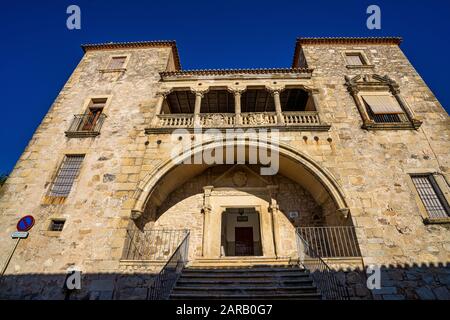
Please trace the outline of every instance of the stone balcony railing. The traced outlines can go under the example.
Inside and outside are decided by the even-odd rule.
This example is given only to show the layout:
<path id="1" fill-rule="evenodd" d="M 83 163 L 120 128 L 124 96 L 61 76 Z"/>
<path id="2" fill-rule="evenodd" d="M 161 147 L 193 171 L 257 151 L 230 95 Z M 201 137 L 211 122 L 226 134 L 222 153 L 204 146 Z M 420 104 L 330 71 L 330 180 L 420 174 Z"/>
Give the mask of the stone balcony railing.
<path id="1" fill-rule="evenodd" d="M 193 114 L 164 114 L 156 115 L 150 127 L 146 129 L 147 133 L 170 131 L 176 129 L 188 129 L 201 128 L 205 129 L 252 128 L 262 128 L 267 127 L 280 129 L 288 131 L 329 131 L 330 125 L 323 123 L 320 118 L 319 113 L 314 111 L 306 111 L 304 112 L 284 112 L 279 116 L 276 112 L 244 113 L 239 114 L 231 113 L 217 113 L 199 114 L 197 117 Z"/>

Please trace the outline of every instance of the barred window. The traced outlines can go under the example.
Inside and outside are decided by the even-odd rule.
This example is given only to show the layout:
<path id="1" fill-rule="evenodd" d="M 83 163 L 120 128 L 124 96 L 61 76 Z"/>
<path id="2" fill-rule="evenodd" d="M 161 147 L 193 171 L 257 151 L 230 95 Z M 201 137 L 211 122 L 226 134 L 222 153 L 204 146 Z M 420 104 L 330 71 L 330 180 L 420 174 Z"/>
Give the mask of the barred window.
<path id="1" fill-rule="evenodd" d="M 126 60 L 126 56 L 120 56 L 116 57 L 112 57 L 108 67 L 108 69 L 113 70 L 118 69 L 122 69 L 124 66 Z"/>
<path id="2" fill-rule="evenodd" d="M 371 95 L 361 95 L 367 111 L 369 117 L 377 123 L 394 123 L 403 122 L 406 120 L 403 109 L 395 98 L 391 95 L 386 93 L 387 94 Z"/>
<path id="3" fill-rule="evenodd" d="M 61 166 L 53 183 L 51 187 L 49 195 L 55 197 L 67 197 L 69 194 L 75 179 L 79 172 L 82 162 L 84 158 L 84 155 L 66 155 Z"/>
<path id="4" fill-rule="evenodd" d="M 50 231 L 61 232 L 63 229 L 65 224 L 65 220 L 56 219 L 52 219 L 50 225 L 49 229 Z"/>
<path id="5" fill-rule="evenodd" d="M 450 211 L 449 206 L 443 194 L 432 175 L 417 175 L 412 177 L 412 179 L 419 195 L 429 215 L 430 219 L 437 219 L 448 218 Z"/>
<path id="6" fill-rule="evenodd" d="M 347 53 L 346 56 L 347 64 L 351 66 L 360 66 L 365 65 L 365 62 L 361 54 L 357 53 Z"/>
<path id="7" fill-rule="evenodd" d="M 80 121 L 80 125 L 79 126 L 78 131 L 94 131 L 101 115 L 102 115 L 103 109 L 107 101 L 106 97 L 105 99 L 92 99 L 90 103 L 90 105 L 86 111 L 82 121 Z"/>

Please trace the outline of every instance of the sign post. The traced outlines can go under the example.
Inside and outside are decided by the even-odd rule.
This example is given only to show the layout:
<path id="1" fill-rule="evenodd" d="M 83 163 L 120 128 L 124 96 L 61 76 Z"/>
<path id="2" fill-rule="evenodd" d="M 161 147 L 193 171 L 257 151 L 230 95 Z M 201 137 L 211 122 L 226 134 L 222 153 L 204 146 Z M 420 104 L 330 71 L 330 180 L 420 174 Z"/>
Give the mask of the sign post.
<path id="1" fill-rule="evenodd" d="M 14 232 L 11 234 L 11 238 L 16 240 L 15 244 L 8 257 L 1 271 L 0 276 L 1 277 L 3 276 L 10 262 L 21 239 L 26 239 L 28 236 L 28 231 L 34 226 L 35 220 L 33 216 L 28 215 L 23 217 L 18 221 L 17 226 L 17 230 L 19 231 Z"/>

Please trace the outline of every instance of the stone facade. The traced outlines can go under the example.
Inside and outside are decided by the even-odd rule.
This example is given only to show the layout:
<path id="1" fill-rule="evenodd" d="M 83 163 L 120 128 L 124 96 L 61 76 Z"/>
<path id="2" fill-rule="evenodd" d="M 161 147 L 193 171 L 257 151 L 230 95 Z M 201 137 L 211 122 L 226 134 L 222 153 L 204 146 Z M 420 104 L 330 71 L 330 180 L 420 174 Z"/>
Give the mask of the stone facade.
<path id="1" fill-rule="evenodd" d="M 433 173 L 444 195 L 449 202 L 449 174 L 450 126 L 448 115 L 400 49 L 397 39 L 352 39 L 298 39 L 293 69 L 198 71 L 181 71 L 175 43 L 166 42 L 90 45 L 84 46 L 85 54 L 40 125 L 0 193 L 0 261 L 6 261 L 13 244 L 10 237 L 20 216 L 31 213 L 37 220 L 27 240 L 21 240 L 2 279 L 1 298 L 58 299 L 64 297 L 63 284 L 68 267 L 76 266 L 83 271 L 83 290 L 72 297 L 98 299 L 146 297 L 149 281 L 162 265 L 122 260 L 128 231 L 155 228 L 190 229 L 190 260 L 220 259 L 220 210 L 237 202 L 261 207 L 261 225 L 266 259 L 296 259 L 295 226 L 355 226 L 361 257 L 360 262 L 330 261 L 330 265 L 340 270 L 354 297 L 390 299 L 448 299 L 450 287 L 450 220 L 441 220 L 439 224 L 428 223 L 423 205 L 411 181 L 410 174 Z M 211 87 L 225 88 L 238 98 L 249 87 L 262 87 L 270 91 L 275 101 L 275 115 L 246 115 L 236 108 L 238 116 L 223 115 L 203 121 L 198 112 L 191 118 L 213 128 L 236 127 L 277 127 L 280 131 L 281 158 L 279 175 L 268 179 L 246 171 L 250 178 L 243 187 L 219 173 L 229 167 L 208 168 L 204 165 L 174 165 L 170 160 L 174 149 L 189 140 L 200 151 L 214 143 L 209 136 L 196 145 L 199 135 L 190 129 L 175 138 L 170 134 L 174 128 L 188 128 L 192 122 L 184 115 L 173 129 L 158 117 L 169 92 L 183 88 L 196 93 L 196 107 L 200 108 L 200 100 Z M 365 126 L 367 116 L 358 104 L 358 88 L 383 88 L 395 91 L 402 100 L 410 126 Z M 108 101 L 103 110 L 107 116 L 97 137 L 65 136 L 75 114 L 84 114 L 88 101 L 104 97 Z M 68 197 L 57 203 L 48 200 L 49 189 L 65 154 L 85 154 L 85 159 Z M 283 111 L 277 99 L 281 91 L 297 86 L 310 92 L 317 114 L 299 114 L 295 124 Z M 365 285 L 365 267 L 372 264 L 382 267 L 382 289 L 368 294 Z M 349 52 L 361 54 L 368 63 L 359 67 L 346 65 L 345 54 Z M 127 56 L 126 66 L 119 70 L 108 70 L 107 66 L 112 56 Z M 50 219 L 66 219 L 63 232 L 49 231 Z M 302 213 L 290 220 L 289 211 Z M 209 202 L 208 185 L 212 196 Z"/>

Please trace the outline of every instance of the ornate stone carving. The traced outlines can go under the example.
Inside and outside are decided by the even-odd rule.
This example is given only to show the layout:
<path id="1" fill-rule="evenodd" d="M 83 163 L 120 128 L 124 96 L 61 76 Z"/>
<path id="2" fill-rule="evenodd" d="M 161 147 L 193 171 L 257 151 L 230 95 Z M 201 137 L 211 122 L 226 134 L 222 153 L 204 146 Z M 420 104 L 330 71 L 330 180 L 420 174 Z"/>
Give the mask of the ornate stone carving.
<path id="1" fill-rule="evenodd" d="M 218 127 L 223 126 L 227 124 L 227 120 L 225 116 L 222 114 L 208 114 L 204 119 L 204 125 L 210 127 Z"/>
<path id="2" fill-rule="evenodd" d="M 135 221 L 139 219 L 143 214 L 143 212 L 138 210 L 132 210 L 131 213 L 131 219 Z"/>
<path id="3" fill-rule="evenodd" d="M 254 113 L 247 115 L 248 123 L 248 124 L 253 125 L 259 125 L 270 124 L 270 121 L 268 115 L 263 113 Z"/>
<path id="4" fill-rule="evenodd" d="M 237 171 L 239 172 L 235 172 L 232 178 L 232 180 L 235 186 L 238 187 L 242 187 L 247 185 L 248 177 L 246 172 L 242 171 Z"/>

